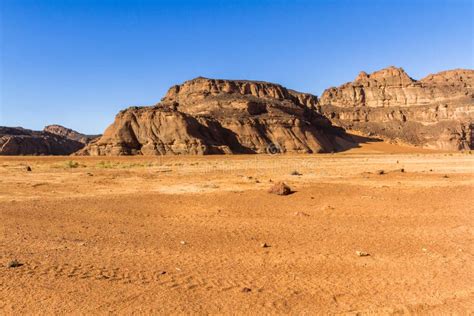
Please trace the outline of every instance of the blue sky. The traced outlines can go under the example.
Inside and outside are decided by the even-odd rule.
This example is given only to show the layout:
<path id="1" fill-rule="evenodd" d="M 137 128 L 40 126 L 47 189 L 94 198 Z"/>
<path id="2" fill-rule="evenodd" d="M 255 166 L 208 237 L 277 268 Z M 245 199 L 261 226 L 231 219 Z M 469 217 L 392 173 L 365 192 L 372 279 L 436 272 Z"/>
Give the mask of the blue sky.
<path id="1" fill-rule="evenodd" d="M 320 95 L 325 88 L 353 80 L 361 69 L 369 72 L 391 65 L 403 67 L 412 77 L 419 79 L 430 73 L 453 68 L 473 68 L 473 2 L 469 0 L 439 1 L 285 1 L 279 0 L 175 1 L 49 0 L 1 0 L 0 125 L 42 129 L 45 124 L 58 123 L 85 133 L 101 133 L 112 121 L 119 110 L 132 105 L 151 105 L 159 101 L 170 86 L 198 76 L 232 79 L 251 79 L 275 82 L 296 90 Z"/>

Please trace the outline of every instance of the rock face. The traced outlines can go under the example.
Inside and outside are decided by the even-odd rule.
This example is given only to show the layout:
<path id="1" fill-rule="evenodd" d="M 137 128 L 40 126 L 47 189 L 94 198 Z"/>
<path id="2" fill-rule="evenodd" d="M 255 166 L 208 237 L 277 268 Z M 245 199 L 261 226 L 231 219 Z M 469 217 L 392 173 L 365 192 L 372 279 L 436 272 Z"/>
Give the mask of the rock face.
<path id="1" fill-rule="evenodd" d="M 410 77 L 400 68 L 390 67 L 370 74 L 361 72 L 354 81 L 325 91 L 320 100 L 314 95 L 301 93 L 287 89 L 277 84 L 256 81 L 207 79 L 200 77 L 170 88 L 160 103 L 150 107 L 134 107 L 121 111 L 102 136 L 88 144 L 79 154 L 90 155 L 131 155 L 266 153 L 286 152 L 305 153 L 332 152 L 355 146 L 353 139 L 346 134 L 344 130 L 354 130 L 361 133 L 390 141 L 437 149 L 458 150 L 472 148 L 472 137 L 474 110 L 474 70 L 451 70 L 428 76 L 418 81 Z"/>
<path id="2" fill-rule="evenodd" d="M 353 82 L 347 83 L 337 88 L 331 88 L 324 91 L 319 103 L 319 110 L 334 123 L 346 129 L 358 131 L 370 136 L 376 136 L 392 142 L 400 142 L 427 148 L 450 150 L 458 150 L 469 149 L 473 147 L 471 134 L 473 129 L 474 113 L 474 70 L 464 70 L 460 69 L 442 72 L 428 76 L 418 81 L 411 78 L 400 68 L 391 67 L 369 74 L 361 72 Z"/>
<path id="3" fill-rule="evenodd" d="M 49 125 L 44 127 L 43 131 L 49 133 L 54 134 L 68 138 L 68 139 L 77 141 L 82 143 L 85 144 L 89 143 L 90 141 L 98 137 L 100 137 L 100 135 L 86 135 L 60 125 L 55 124 L 53 125 Z"/>
<path id="4" fill-rule="evenodd" d="M 70 139 L 64 136 L 59 135 L 44 131 L 34 131 L 22 128 L 0 127 L 0 155 L 68 155 L 77 151 L 85 146 L 85 144 L 76 140 Z"/>
<path id="5" fill-rule="evenodd" d="M 122 111 L 117 115 L 113 124 L 107 128 L 102 137 L 92 142 L 78 154 L 89 155 L 131 155 L 135 154 L 150 155 L 179 154 L 218 154 L 284 152 L 311 153 L 336 151 L 354 144 L 342 129 L 333 127 L 330 121 L 315 110 L 318 103 L 317 97 L 293 91 L 276 84 L 253 81 L 238 81 L 209 79 L 200 77 L 171 88 L 161 102 L 151 107 L 133 107 Z"/>

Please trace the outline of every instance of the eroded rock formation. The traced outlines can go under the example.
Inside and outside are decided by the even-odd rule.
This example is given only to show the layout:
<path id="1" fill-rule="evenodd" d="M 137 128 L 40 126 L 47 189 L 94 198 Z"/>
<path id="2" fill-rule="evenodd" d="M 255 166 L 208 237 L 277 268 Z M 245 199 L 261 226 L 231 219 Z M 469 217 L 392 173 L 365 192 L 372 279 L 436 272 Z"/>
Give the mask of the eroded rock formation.
<path id="1" fill-rule="evenodd" d="M 390 67 L 370 74 L 361 72 L 354 81 L 325 91 L 320 100 L 314 95 L 301 93 L 287 89 L 277 84 L 256 81 L 207 79 L 201 77 L 170 88 L 161 102 L 151 107 L 134 107 L 121 111 L 102 137 L 90 143 L 80 154 L 99 155 L 131 155 L 194 154 L 287 152 L 310 153 L 338 151 L 355 145 L 352 139 L 342 129 L 353 130 L 390 141 L 437 149 L 460 150 L 472 147 L 471 138 L 473 115 L 473 70 L 451 70 L 432 75 L 418 81 L 410 77 L 400 68 Z"/>
<path id="2" fill-rule="evenodd" d="M 392 142 L 400 142 L 427 148 L 450 150 L 460 150 L 472 148 L 472 124 L 474 120 L 474 70 L 464 70 L 460 69 L 442 72 L 428 76 L 418 81 L 411 78 L 400 68 L 391 67 L 369 74 L 361 72 L 353 82 L 347 83 L 337 88 L 329 88 L 321 96 L 319 110 L 335 124 L 346 129 L 359 131 L 369 136 L 376 136 Z"/>
<path id="3" fill-rule="evenodd" d="M 79 141 L 67 138 L 67 137 L 44 131 L 36 131 L 20 128 L 4 127 L 0 127 L 0 155 L 68 155 L 77 151 L 85 146 L 85 144 Z"/>
<path id="4" fill-rule="evenodd" d="M 315 110 L 318 102 L 317 97 L 289 90 L 279 85 L 265 82 L 220 80 L 210 79 L 200 77 L 171 88 L 161 102 L 151 107 L 132 107 L 120 112 L 101 138 L 91 143 L 78 154 L 101 155 L 127 155 L 134 154 L 151 155 L 174 154 L 217 154 L 283 152 L 312 153 L 336 151 L 353 145 L 351 138 L 346 135 L 342 129 L 333 127 L 330 121 Z"/>

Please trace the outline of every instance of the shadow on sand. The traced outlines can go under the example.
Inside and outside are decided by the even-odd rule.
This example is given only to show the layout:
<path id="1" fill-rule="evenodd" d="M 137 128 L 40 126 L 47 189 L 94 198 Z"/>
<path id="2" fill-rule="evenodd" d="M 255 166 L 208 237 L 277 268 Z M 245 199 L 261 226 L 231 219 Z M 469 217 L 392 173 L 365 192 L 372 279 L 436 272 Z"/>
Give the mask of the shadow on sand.
<path id="1" fill-rule="evenodd" d="M 362 148 L 361 144 L 375 143 L 382 142 L 383 142 L 383 140 L 379 138 L 362 136 L 360 135 L 353 134 L 346 132 L 342 140 L 337 142 L 338 144 L 337 152 L 342 152 L 347 151 L 354 148 Z"/>

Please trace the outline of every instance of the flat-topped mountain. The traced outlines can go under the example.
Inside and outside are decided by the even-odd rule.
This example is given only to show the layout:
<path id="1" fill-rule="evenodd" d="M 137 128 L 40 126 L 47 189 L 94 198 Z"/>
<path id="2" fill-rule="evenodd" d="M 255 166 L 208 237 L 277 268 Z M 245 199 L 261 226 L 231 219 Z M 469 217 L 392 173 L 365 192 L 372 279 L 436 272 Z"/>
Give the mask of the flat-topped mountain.
<path id="1" fill-rule="evenodd" d="M 333 127 L 330 121 L 316 111 L 317 97 L 289 90 L 277 84 L 255 81 L 224 80 L 210 79 L 200 77 L 171 88 L 159 104 L 149 107 L 132 107 L 120 112 L 101 138 L 91 143 L 79 153 L 93 155 L 123 155 L 136 154 L 151 155 L 174 154 L 219 154 L 281 152 L 312 153 L 337 151 L 353 144 L 351 138 L 346 135 L 342 129 Z"/>
<path id="2" fill-rule="evenodd" d="M 354 81 L 342 85 L 336 88 L 330 88 L 325 91 L 319 101 L 321 111 L 334 123 L 346 129 L 358 131 L 370 136 L 376 136 L 392 142 L 400 142 L 427 148 L 450 150 L 456 150 L 469 149 L 473 147 L 471 134 L 473 129 L 474 113 L 474 70 L 457 69 L 430 75 L 418 81 L 408 76 L 402 68 L 391 67 L 369 74 L 361 72 Z"/>

